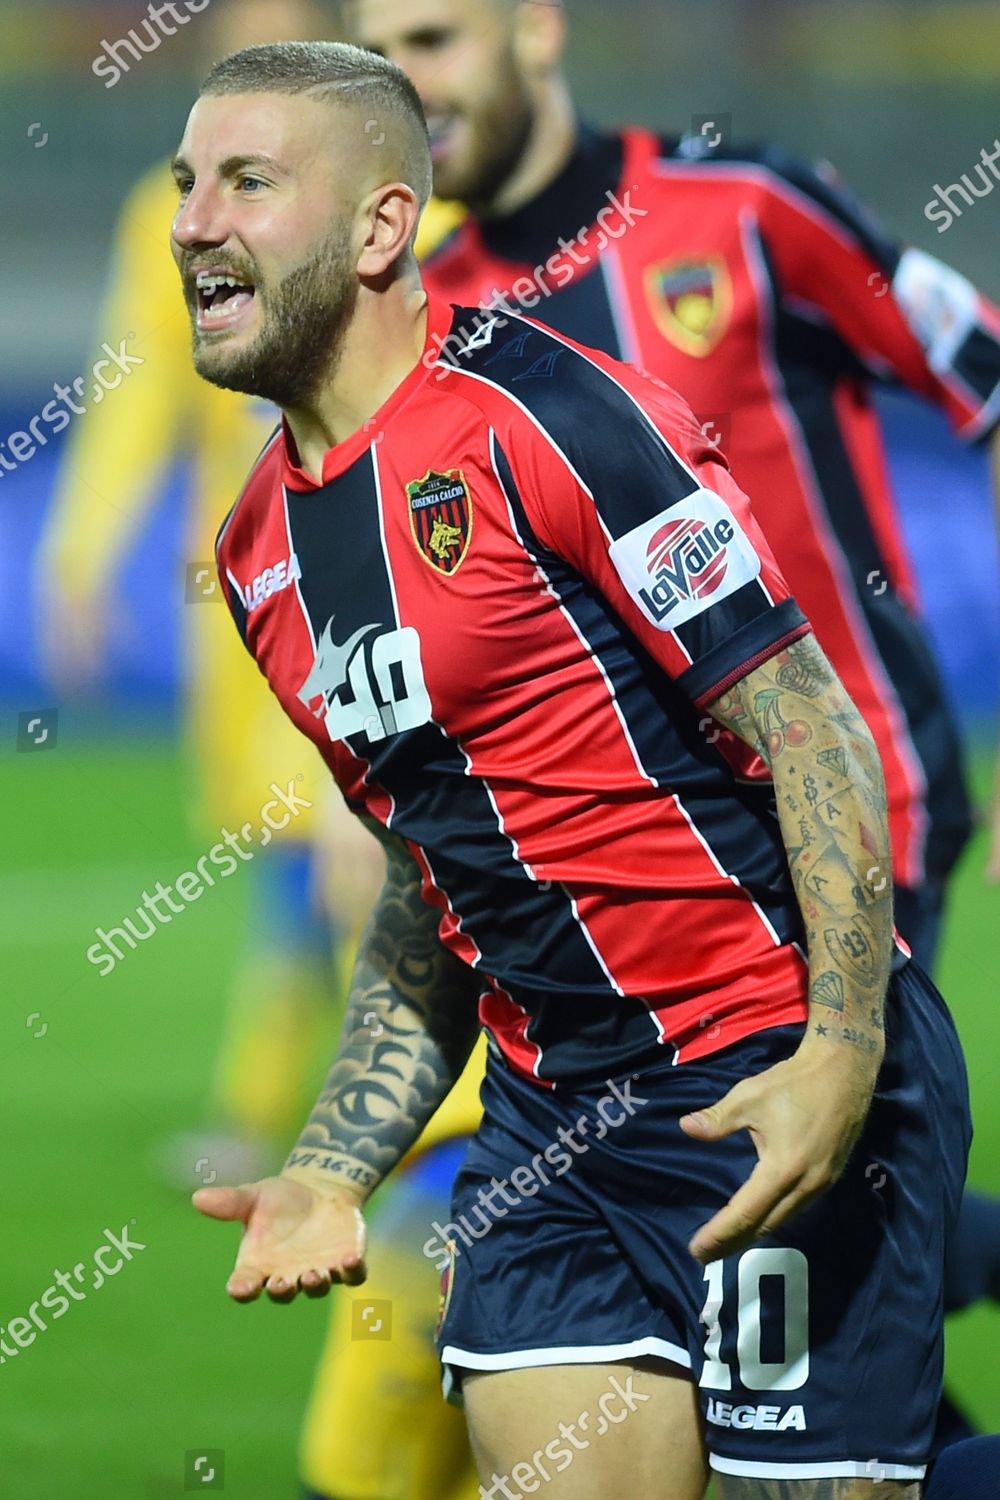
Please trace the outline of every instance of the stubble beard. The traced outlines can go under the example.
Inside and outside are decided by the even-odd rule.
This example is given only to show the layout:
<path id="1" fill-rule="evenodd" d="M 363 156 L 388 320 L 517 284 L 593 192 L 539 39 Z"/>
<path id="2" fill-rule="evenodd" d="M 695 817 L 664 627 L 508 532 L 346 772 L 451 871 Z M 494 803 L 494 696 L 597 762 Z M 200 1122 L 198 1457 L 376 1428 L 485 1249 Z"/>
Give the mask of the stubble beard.
<path id="1" fill-rule="evenodd" d="M 486 213 L 520 163 L 534 129 L 534 114 L 531 100 L 511 55 L 504 61 L 488 101 L 477 114 L 473 123 L 474 137 L 467 166 L 451 168 L 447 162 L 436 165 L 434 171 L 434 189 L 439 198 L 464 203 L 476 213 Z"/>
<path id="2" fill-rule="evenodd" d="M 267 400 L 285 410 L 306 407 L 322 385 L 332 378 L 339 362 L 344 332 L 355 311 L 359 287 L 349 254 L 350 244 L 347 227 L 337 226 L 311 259 L 289 272 L 281 282 L 270 288 L 257 283 L 255 294 L 262 301 L 263 323 L 251 343 L 228 353 L 224 339 L 217 346 L 196 329 L 194 336 L 194 362 L 199 375 L 218 387 Z"/>

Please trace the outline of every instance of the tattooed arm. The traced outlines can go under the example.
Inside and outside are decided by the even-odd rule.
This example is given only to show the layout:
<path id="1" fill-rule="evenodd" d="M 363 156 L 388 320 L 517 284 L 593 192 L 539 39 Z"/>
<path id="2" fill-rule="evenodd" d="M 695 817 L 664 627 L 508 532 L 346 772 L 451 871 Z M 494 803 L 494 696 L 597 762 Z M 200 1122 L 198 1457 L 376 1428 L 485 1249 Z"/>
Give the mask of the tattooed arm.
<path id="1" fill-rule="evenodd" d="M 437 914 L 421 899 L 419 870 L 403 843 L 369 822 L 387 853 L 387 877 L 360 942 L 340 1045 L 320 1097 L 281 1175 L 243 1188 L 205 1188 L 194 1195 L 195 1206 L 212 1217 L 242 1221 L 245 1231 L 236 1267 L 226 1288 L 235 1300 L 252 1301 L 263 1289 L 276 1301 L 289 1301 L 300 1288 L 310 1295 L 323 1295 L 335 1279 L 354 1284 L 364 1280 L 364 1225 L 360 1206 L 383 1178 L 409 1150 L 462 1071 L 478 1035 L 476 1001 L 481 987 L 475 974 L 440 945 Z"/>
<path id="2" fill-rule="evenodd" d="M 759 752 L 772 771 L 780 823 L 796 895 L 805 923 L 810 974 L 810 1027 L 814 1036 L 860 1050 L 880 1061 L 883 1049 L 882 1012 L 892 950 L 892 882 L 885 785 L 880 759 L 870 733 L 813 636 L 806 636 L 745 678 L 710 707 L 711 715 Z"/>
<path id="3" fill-rule="evenodd" d="M 892 881 L 885 787 L 878 753 L 869 731 L 812 635 L 806 636 L 751 673 L 709 707 L 713 717 L 755 749 L 770 767 L 791 876 L 805 926 L 809 967 L 809 1017 L 806 1035 L 794 1059 L 740 1085 L 718 1106 L 686 1122 L 687 1133 L 711 1140 L 740 1128 L 751 1128 L 761 1161 L 752 1178 L 723 1211 L 696 1235 L 691 1250 L 705 1260 L 751 1242 L 804 1206 L 839 1177 L 864 1122 L 884 1051 L 883 1008 L 892 952 Z"/>
<path id="4" fill-rule="evenodd" d="M 438 915 L 422 900 L 419 869 L 403 843 L 369 819 L 365 820 L 387 854 L 387 877 L 359 945 L 339 1049 L 315 1108 L 286 1164 L 283 1175 L 310 1175 L 368 1196 L 412 1146 L 461 1073 L 478 1036 L 477 1001 L 481 986 L 475 973 L 445 949 L 438 938 Z"/>

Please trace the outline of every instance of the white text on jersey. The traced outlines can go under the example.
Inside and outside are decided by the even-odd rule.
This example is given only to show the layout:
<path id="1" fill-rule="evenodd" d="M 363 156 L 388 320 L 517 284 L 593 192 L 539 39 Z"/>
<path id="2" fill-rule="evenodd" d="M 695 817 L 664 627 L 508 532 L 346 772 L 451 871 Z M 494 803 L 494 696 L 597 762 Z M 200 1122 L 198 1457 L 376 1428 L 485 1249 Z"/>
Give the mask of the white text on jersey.
<path id="1" fill-rule="evenodd" d="M 247 587 L 244 593 L 244 601 L 246 610 L 249 615 L 268 598 L 290 586 L 302 576 L 297 556 L 293 552 L 289 558 L 263 570 Z"/>

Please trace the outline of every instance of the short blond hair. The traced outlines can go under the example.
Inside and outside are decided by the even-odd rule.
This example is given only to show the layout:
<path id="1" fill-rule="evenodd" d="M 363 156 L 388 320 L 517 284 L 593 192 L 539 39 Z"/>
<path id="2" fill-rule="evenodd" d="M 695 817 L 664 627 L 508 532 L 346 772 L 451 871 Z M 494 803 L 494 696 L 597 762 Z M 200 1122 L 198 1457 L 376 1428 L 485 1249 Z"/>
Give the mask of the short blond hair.
<path id="1" fill-rule="evenodd" d="M 429 137 L 423 109 L 416 88 L 404 72 L 386 58 L 347 43 L 320 41 L 316 42 L 282 42 L 248 48 L 224 58 L 213 67 L 201 87 L 201 95 L 229 95 L 247 93 L 318 94 L 367 114 L 366 135 L 372 126 L 371 144 L 378 144 L 378 131 L 388 122 L 396 127 L 391 135 L 402 156 L 408 184 L 418 196 L 422 210 L 432 194 L 432 168 Z"/>

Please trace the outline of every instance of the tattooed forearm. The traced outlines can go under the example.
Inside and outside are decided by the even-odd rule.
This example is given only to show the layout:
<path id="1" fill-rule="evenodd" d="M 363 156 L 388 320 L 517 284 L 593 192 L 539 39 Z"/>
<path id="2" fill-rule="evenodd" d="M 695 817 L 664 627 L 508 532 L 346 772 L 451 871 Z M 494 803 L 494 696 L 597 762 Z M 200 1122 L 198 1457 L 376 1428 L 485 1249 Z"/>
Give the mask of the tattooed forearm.
<path id="1" fill-rule="evenodd" d="M 867 728 L 813 637 L 808 635 L 753 672 L 711 706 L 712 715 L 755 749 L 770 766 L 790 870 L 805 926 L 810 967 L 810 1027 L 815 1035 L 842 1042 L 876 1057 L 883 1051 L 882 1009 L 891 956 L 892 886 L 885 788 L 879 756 Z"/>
<path id="2" fill-rule="evenodd" d="M 792 1479 L 788 1480 L 746 1478 L 717 1474 L 715 1478 L 722 1500 L 874 1500 L 876 1482 L 879 1500 L 919 1500 L 920 1484 L 913 1482 L 886 1481 L 880 1477 L 878 1461 L 873 1460 L 871 1478 L 831 1478 L 815 1480 Z"/>
<path id="3" fill-rule="evenodd" d="M 339 1049 L 317 1103 L 285 1167 L 321 1172 L 367 1195 L 409 1149 L 461 1072 L 479 1033 L 475 1001 L 481 987 L 475 974 L 443 948 L 437 936 L 437 915 L 421 900 L 419 871 L 403 845 L 387 842 L 388 870 L 386 881 L 361 940 Z"/>

